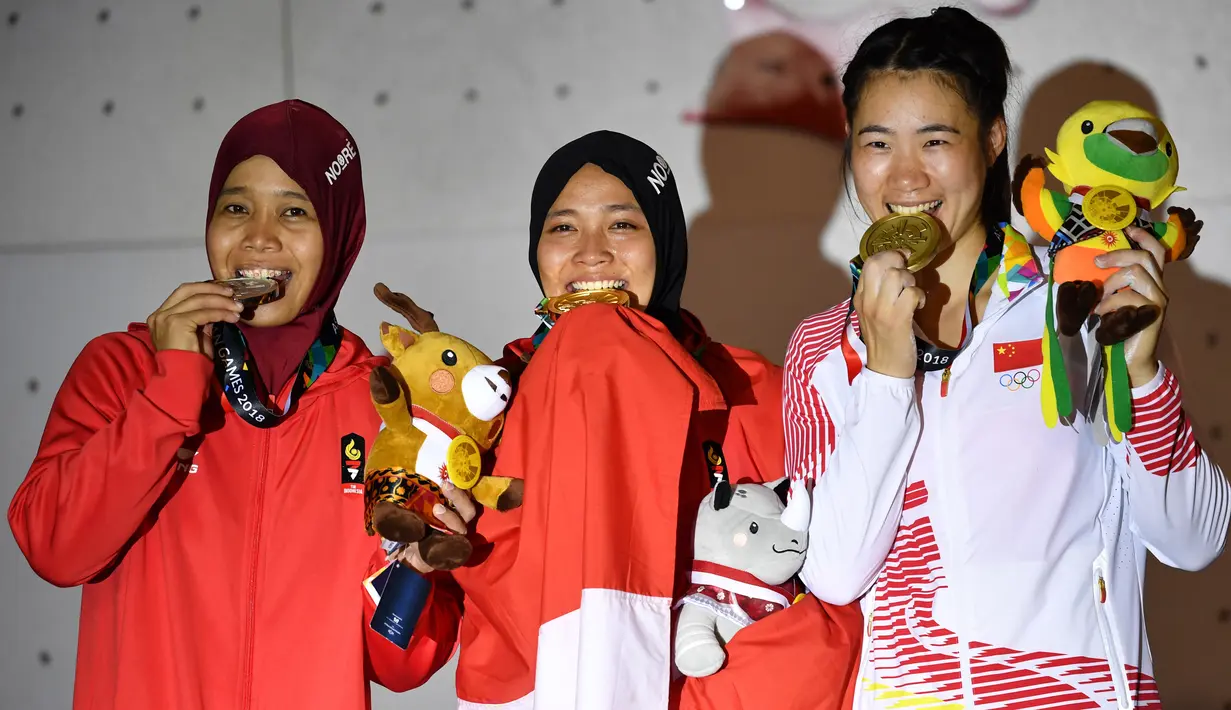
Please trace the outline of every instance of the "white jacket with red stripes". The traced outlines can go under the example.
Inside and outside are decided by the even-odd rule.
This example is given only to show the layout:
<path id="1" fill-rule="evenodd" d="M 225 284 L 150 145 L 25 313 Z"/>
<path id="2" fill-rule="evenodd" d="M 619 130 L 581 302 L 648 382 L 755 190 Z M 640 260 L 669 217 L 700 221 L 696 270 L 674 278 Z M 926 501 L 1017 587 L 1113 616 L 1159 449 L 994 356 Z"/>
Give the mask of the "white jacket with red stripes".
<path id="1" fill-rule="evenodd" d="M 1107 442 L 1080 415 L 1074 426 L 1045 426 L 1038 393 L 1047 281 L 1039 274 L 1006 288 L 994 282 L 986 313 L 946 376 L 940 370 L 901 380 L 862 368 L 852 381 L 841 346 L 848 302 L 803 321 L 792 338 L 785 367 L 785 418 L 788 473 L 814 479 L 809 549 L 801 578 L 818 598 L 839 605 L 859 598 L 866 622 L 855 707 L 1102 708 L 1159 707 L 1141 604 L 1147 549 L 1167 565 L 1195 572 L 1211 563 L 1222 552 L 1231 514 L 1231 485 L 1198 445 L 1183 409 L 1175 376 L 1162 366 L 1153 381 L 1132 391 L 1134 426 L 1121 443 Z M 846 336 L 862 364 L 867 359 L 854 314 Z"/>

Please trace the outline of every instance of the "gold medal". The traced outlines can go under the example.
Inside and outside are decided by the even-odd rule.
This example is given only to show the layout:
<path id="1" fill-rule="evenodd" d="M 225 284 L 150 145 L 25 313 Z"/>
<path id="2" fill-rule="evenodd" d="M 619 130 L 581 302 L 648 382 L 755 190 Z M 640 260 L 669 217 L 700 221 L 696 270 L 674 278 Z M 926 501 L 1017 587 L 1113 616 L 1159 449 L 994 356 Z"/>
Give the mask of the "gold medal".
<path id="1" fill-rule="evenodd" d="M 1135 219 L 1137 212 L 1136 202 L 1131 194 L 1122 188 L 1114 185 L 1105 185 L 1091 188 L 1084 197 L 1082 204 L 1082 212 L 1091 225 L 1105 231 L 1120 230 L 1130 225 Z"/>
<path id="2" fill-rule="evenodd" d="M 446 468 L 449 479 L 457 487 L 463 489 L 470 489 L 477 483 L 482 467 L 482 455 L 476 440 L 466 435 L 459 435 L 450 442 L 446 454 Z"/>
<path id="3" fill-rule="evenodd" d="M 557 317 L 577 307 L 594 303 L 604 303 L 622 306 L 627 306 L 630 301 L 629 294 L 625 291 L 617 289 L 600 289 L 594 290 L 578 291 L 547 299 L 545 306 L 547 312 Z"/>
<path id="4" fill-rule="evenodd" d="M 911 214 L 891 214 L 877 220 L 865 231 L 860 244 L 860 259 L 864 262 L 873 255 L 885 251 L 897 249 L 904 249 L 911 252 L 906 264 L 909 271 L 917 271 L 927 265 L 936 253 L 943 229 L 939 221 L 927 214 L 922 212 Z"/>
<path id="5" fill-rule="evenodd" d="M 281 284 L 277 280 L 265 278 L 232 278 L 234 279 L 217 280 L 213 282 L 230 287 L 233 293 L 232 297 L 235 301 L 252 305 L 261 305 L 277 299 L 280 295 Z"/>

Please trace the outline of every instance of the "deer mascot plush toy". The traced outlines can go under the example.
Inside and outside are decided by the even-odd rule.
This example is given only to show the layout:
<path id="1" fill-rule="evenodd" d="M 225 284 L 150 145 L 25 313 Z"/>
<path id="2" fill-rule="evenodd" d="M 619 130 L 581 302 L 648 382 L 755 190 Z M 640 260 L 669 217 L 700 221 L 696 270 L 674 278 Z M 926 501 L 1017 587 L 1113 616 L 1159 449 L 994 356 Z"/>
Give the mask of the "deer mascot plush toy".
<path id="1" fill-rule="evenodd" d="M 460 338 L 439 331 L 432 314 L 420 308 L 406 295 L 389 291 L 382 283 L 374 289 L 379 300 L 405 316 L 417 333 L 382 322 L 380 339 L 392 358 L 392 367 L 380 366 L 370 376 L 371 398 L 384 423 L 369 455 L 365 474 L 366 522 L 368 534 L 379 533 L 385 540 L 401 543 L 422 542 L 419 550 L 425 561 L 439 569 L 452 569 L 466 562 L 472 551 L 469 540 L 448 530 L 432 513 L 435 504 L 451 505 L 441 490 L 446 478 L 455 486 L 470 490 L 476 501 L 488 508 L 507 510 L 520 506 L 523 486 L 520 480 L 487 476 L 484 470 L 491 462 L 486 455 L 500 434 L 511 395 L 509 374 L 476 348 Z"/>
<path id="2" fill-rule="evenodd" d="M 726 661 L 724 646 L 741 629 L 762 618 L 796 602 L 803 589 L 794 580 L 803 563 L 807 543 L 806 520 L 795 521 L 783 514 L 786 509 L 782 499 L 789 485 L 788 479 L 767 483 L 730 484 L 719 447 L 708 442 L 706 451 L 717 483 L 701 503 L 695 529 L 692 586 L 676 606 L 682 607 L 675 637 L 676 665 L 685 676 L 706 677 L 718 671 Z"/>

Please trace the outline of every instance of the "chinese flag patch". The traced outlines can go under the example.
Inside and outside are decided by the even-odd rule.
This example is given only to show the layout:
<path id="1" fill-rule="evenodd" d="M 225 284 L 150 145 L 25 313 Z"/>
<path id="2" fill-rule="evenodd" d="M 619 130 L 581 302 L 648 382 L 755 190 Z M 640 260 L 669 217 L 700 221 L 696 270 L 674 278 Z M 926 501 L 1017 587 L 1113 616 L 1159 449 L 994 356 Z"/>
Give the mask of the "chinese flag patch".
<path id="1" fill-rule="evenodd" d="M 1001 343 L 993 344 L 994 362 L 994 372 L 999 373 L 1043 366 L 1042 339 L 1039 339 Z"/>

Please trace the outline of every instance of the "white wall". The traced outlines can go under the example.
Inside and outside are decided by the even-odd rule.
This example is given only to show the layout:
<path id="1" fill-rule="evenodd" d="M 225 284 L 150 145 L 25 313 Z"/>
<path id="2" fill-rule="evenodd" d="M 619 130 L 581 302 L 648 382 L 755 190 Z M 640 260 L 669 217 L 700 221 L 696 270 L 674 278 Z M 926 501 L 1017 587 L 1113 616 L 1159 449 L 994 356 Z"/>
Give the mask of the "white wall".
<path id="1" fill-rule="evenodd" d="M 524 260 L 529 191 L 537 169 L 555 147 L 590 130 L 607 127 L 635 135 L 657 148 L 673 166 L 690 216 L 704 210 L 709 199 L 701 155 L 701 129 L 680 117 L 703 102 L 712 73 L 735 31 L 722 0 L 217 0 L 174 2 L 144 0 L 0 2 L 0 321 L 0 401 L 6 404 L 0 439 L 0 498 L 8 501 L 31 461 L 53 395 L 73 358 L 90 337 L 144 319 L 178 283 L 208 277 L 202 245 L 207 182 L 217 144 L 234 120 L 261 105 L 293 95 L 325 107 L 351 129 L 365 160 L 369 237 L 338 308 L 342 322 L 374 343 L 377 324 L 390 316 L 370 294 L 378 279 L 411 294 L 443 323 L 494 353 L 506 340 L 531 332 L 537 291 Z M 1020 74 L 1012 126 L 1033 83 L 1076 59 L 1104 59 L 1141 78 L 1153 90 L 1183 154 L 1181 182 L 1191 189 L 1175 202 L 1193 206 L 1208 225 L 1194 268 L 1217 282 L 1231 285 L 1231 243 L 1221 237 L 1228 215 L 1226 116 L 1231 105 L 1231 50 L 1225 41 L 1231 10 L 1216 0 L 1170 3 L 1162 16 L 1153 0 L 1040 0 L 1019 15 L 990 18 L 1008 43 Z M 54 589 L 33 575 L 8 534 L 0 536 L 0 709 L 59 710 L 70 706 L 79 591 Z M 875 0 L 790 0 L 784 4 L 815 19 L 803 27 L 841 61 L 869 24 L 893 8 Z M 861 226 L 841 207 L 817 237 L 814 251 L 839 266 L 854 252 Z M 1174 622 L 1205 633 L 1218 630 L 1214 610 L 1231 604 L 1227 591 L 1207 574 L 1186 576 L 1180 584 L 1201 589 L 1203 608 Z M 452 674 L 449 668 L 419 692 L 405 699 L 377 690 L 375 707 L 452 708 Z M 1230 665 L 1231 635 L 1227 624 L 1203 641 L 1206 668 Z M 1199 697 L 1190 677 L 1170 690 L 1162 676 L 1164 697 Z M 1210 314 L 1210 328 L 1226 327 L 1224 312 Z M 1225 679 L 1219 690 L 1203 697 L 1231 700 Z"/>

